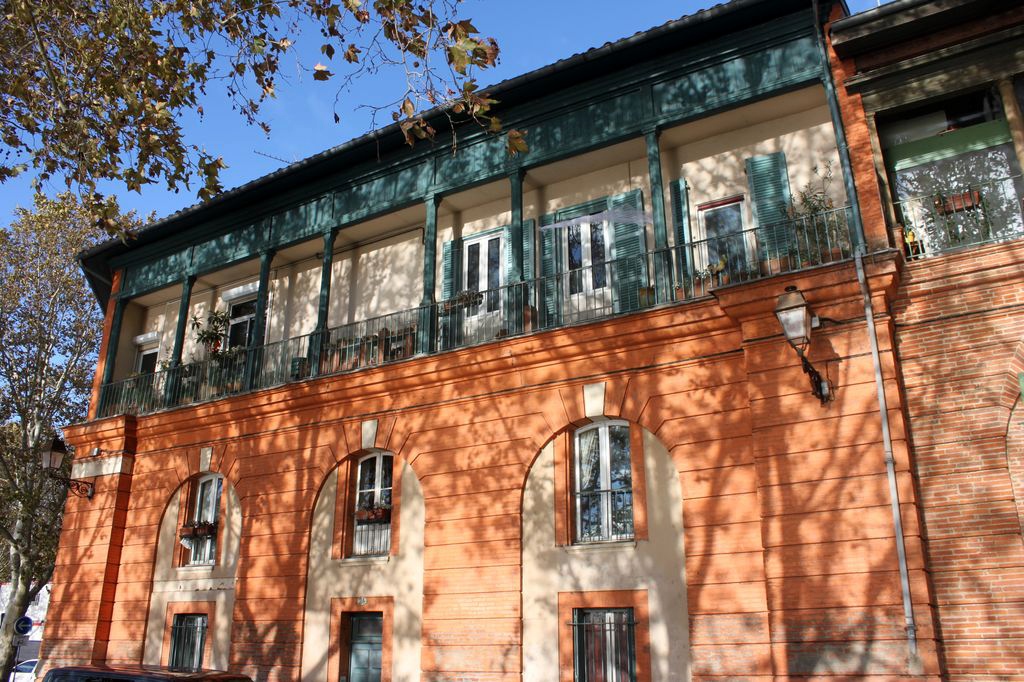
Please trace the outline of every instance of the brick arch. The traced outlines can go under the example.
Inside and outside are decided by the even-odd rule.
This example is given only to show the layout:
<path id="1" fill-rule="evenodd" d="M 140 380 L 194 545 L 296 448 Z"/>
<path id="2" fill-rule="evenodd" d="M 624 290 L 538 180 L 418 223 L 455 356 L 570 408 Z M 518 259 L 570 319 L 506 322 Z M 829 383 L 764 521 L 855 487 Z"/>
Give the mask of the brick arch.
<path id="1" fill-rule="evenodd" d="M 649 429 L 634 420 L 608 413 L 578 418 L 560 427 L 544 444 L 528 469 L 521 502 L 522 556 L 523 680 L 537 682 L 556 679 L 551 672 L 557 668 L 559 680 L 573 680 L 571 617 L 573 608 L 633 608 L 636 619 L 637 679 L 646 682 L 690 679 L 689 615 L 686 589 L 683 517 L 683 492 L 673 459 L 664 443 Z M 581 427 L 607 419 L 626 422 L 630 428 L 634 492 L 634 542 L 600 545 L 574 544 L 570 530 L 572 523 L 570 464 L 573 434 Z"/>
<path id="2" fill-rule="evenodd" d="M 235 594 L 234 586 L 239 564 L 242 526 L 242 511 L 235 485 L 230 477 L 212 469 L 212 464 L 198 467 L 169 493 L 158 527 L 142 662 L 148 664 L 166 664 L 169 653 L 169 629 L 175 614 L 196 612 L 206 614 L 209 622 L 203 666 L 226 669 L 229 663 Z M 179 530 L 189 515 L 192 500 L 191 489 L 195 481 L 210 473 L 221 474 L 223 484 L 219 503 L 215 563 L 210 566 L 185 565 L 179 541 Z"/>
<path id="3" fill-rule="evenodd" d="M 383 657 L 384 680 L 415 679 L 419 672 L 423 599 L 423 545 L 424 504 L 418 478 L 406 459 L 391 450 L 379 447 L 355 449 L 337 457 L 337 461 L 325 473 L 310 509 L 308 552 L 304 589 L 303 634 L 301 644 L 301 675 L 303 680 L 325 682 L 338 679 L 347 659 L 347 614 L 359 611 L 384 612 Z M 388 557 L 353 557 L 345 550 L 350 544 L 353 499 L 347 494 L 354 481 L 355 466 L 364 456 L 383 452 L 394 457 L 391 521 L 391 551 Z"/>
<path id="4" fill-rule="evenodd" d="M 1006 450 L 1006 461 L 1019 522 L 1024 534 L 1024 410 L 1019 392 L 1017 398 L 1010 410 L 1007 425 L 1005 444 Z"/>

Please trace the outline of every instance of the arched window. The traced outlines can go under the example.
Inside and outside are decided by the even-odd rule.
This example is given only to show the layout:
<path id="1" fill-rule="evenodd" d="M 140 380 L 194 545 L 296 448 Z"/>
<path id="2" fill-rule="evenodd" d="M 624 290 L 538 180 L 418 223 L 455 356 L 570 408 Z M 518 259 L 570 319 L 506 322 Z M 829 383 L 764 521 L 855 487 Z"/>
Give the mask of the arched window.
<path id="1" fill-rule="evenodd" d="M 390 553 L 392 492 L 393 482 L 393 456 L 385 453 L 375 453 L 361 458 L 357 466 L 355 518 L 352 554 L 358 556 L 374 556 L 385 555 Z"/>
<path id="2" fill-rule="evenodd" d="M 218 528 L 218 515 L 223 485 L 223 477 L 218 474 L 208 474 L 194 480 L 190 498 L 191 506 L 188 512 L 188 519 L 182 531 L 181 544 L 187 548 L 187 565 L 209 565 L 215 563 L 216 553 L 216 539 Z"/>
<path id="3" fill-rule="evenodd" d="M 581 543 L 634 539 L 632 472 L 630 445 L 630 426 L 624 421 L 607 421 L 581 428 L 576 432 L 574 442 L 575 518 L 575 541 Z"/>

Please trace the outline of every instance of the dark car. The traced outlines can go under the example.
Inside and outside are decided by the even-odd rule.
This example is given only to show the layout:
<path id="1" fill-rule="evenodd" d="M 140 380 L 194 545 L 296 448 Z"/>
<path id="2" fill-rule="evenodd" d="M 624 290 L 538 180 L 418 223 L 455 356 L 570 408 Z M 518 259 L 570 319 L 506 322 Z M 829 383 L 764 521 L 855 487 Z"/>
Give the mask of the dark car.
<path id="1" fill-rule="evenodd" d="M 84 665 L 49 669 L 42 682 L 253 682 L 249 677 L 240 674 L 211 670 L 185 670 L 156 666 L 134 665 Z"/>

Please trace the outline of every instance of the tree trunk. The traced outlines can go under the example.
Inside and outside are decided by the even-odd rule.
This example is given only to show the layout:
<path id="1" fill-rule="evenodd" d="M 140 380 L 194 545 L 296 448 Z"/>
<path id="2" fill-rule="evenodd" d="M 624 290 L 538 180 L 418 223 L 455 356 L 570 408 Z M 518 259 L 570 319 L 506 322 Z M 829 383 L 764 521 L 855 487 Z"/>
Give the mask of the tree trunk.
<path id="1" fill-rule="evenodd" d="M 26 580 L 21 576 L 12 575 L 11 592 L 3 622 L 0 626 L 0 671 L 2 671 L 2 680 L 9 680 L 11 672 L 16 662 L 15 659 L 17 651 L 15 644 L 16 635 L 14 629 L 17 619 L 25 615 L 29 602 L 29 586 Z"/>

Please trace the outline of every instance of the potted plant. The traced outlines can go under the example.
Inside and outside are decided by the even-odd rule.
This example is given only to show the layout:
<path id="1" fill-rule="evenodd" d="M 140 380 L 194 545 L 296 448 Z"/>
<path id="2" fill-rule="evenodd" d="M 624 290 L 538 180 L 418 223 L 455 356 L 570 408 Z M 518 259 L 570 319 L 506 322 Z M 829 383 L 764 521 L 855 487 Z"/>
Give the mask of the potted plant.
<path id="1" fill-rule="evenodd" d="M 214 309 L 208 313 L 205 324 L 200 319 L 198 313 L 193 315 L 191 325 L 196 341 L 204 347 L 210 357 L 216 357 L 220 352 L 230 321 L 228 312 Z"/>
<path id="2" fill-rule="evenodd" d="M 180 528 L 179 534 L 182 539 L 212 537 L 216 535 L 217 531 L 217 523 L 209 521 L 189 521 Z"/>
<path id="3" fill-rule="evenodd" d="M 357 509 L 355 517 L 357 521 L 362 521 L 370 523 L 378 523 L 389 522 L 391 517 L 391 506 L 387 504 L 378 505 Z"/>

